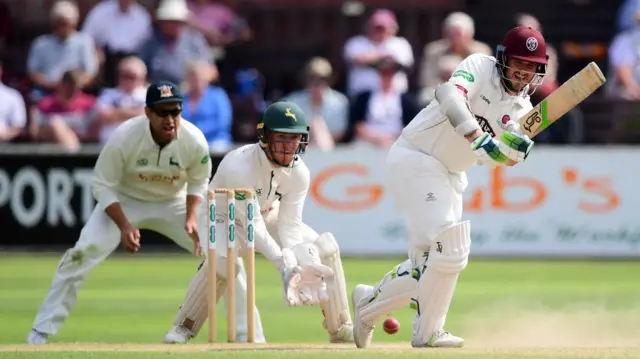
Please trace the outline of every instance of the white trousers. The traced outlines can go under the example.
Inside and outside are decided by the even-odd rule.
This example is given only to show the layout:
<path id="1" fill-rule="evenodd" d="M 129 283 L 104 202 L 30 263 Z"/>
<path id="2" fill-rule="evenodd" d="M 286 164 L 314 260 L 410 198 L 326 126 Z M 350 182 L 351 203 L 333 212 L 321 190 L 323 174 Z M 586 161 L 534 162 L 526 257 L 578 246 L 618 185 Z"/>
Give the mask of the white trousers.
<path id="1" fill-rule="evenodd" d="M 56 334 L 69 314 L 77 298 L 77 294 L 87 275 L 94 267 L 106 259 L 120 245 L 120 232 L 115 223 L 97 205 L 92 214 L 80 233 L 80 237 L 73 248 L 66 251 L 62 258 L 43 302 L 40 307 L 33 324 L 33 328 L 41 333 Z M 143 202 L 124 196 L 120 196 L 120 205 L 132 225 L 140 229 L 146 229 L 155 231 L 171 239 L 177 244 L 188 251 L 193 252 L 193 242 L 184 229 L 186 217 L 186 199 L 180 199 L 164 202 Z M 144 237 L 140 242 L 144 247 Z"/>
<path id="2" fill-rule="evenodd" d="M 403 217 L 408 239 L 408 259 L 392 269 L 374 286 L 373 300 L 360 308 L 360 315 L 365 324 L 372 325 L 389 314 L 409 304 L 418 297 L 418 272 L 424 270 L 426 256 L 435 237 L 447 228 L 461 221 L 463 203 L 462 195 L 467 185 L 466 175 L 462 174 L 450 174 L 442 164 L 431 156 L 395 143 L 391 148 L 386 159 L 387 173 L 387 188 L 394 202 L 397 212 Z"/>
<path id="3" fill-rule="evenodd" d="M 395 144 L 390 150 L 387 159 L 387 186 L 394 201 L 397 210 L 404 220 L 409 242 L 408 254 L 410 259 L 416 264 L 421 263 L 420 259 L 414 260 L 415 257 L 421 258 L 423 253 L 429 250 L 432 240 L 445 229 L 461 221 L 463 206 L 463 193 L 467 186 L 466 174 L 450 174 L 441 162 L 426 154 Z"/>

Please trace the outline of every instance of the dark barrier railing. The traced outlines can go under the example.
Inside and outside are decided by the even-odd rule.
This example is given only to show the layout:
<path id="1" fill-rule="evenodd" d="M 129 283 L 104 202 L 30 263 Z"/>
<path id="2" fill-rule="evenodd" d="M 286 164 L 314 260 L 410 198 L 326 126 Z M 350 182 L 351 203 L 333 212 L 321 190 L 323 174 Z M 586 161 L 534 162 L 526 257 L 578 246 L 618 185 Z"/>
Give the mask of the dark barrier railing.
<path id="1" fill-rule="evenodd" d="M 95 205 L 95 201 L 91 192 L 91 180 L 93 167 L 97 158 L 97 152 L 89 154 L 68 155 L 60 154 L 49 155 L 35 154 L 0 154 L 0 248 L 28 248 L 32 250 L 71 246 L 75 243 L 84 224 L 88 219 Z M 163 246 L 172 244 L 169 240 L 153 232 L 146 231 L 142 234 L 145 247 Z M 213 156 L 213 166 L 216 168 L 222 158 Z"/>

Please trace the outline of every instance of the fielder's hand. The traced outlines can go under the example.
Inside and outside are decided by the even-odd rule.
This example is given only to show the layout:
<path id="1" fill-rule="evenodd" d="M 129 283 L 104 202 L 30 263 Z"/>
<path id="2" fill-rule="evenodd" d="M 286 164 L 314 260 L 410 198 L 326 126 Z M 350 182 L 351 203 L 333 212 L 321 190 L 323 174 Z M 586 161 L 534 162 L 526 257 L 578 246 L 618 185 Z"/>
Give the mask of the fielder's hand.
<path id="1" fill-rule="evenodd" d="M 187 233 L 191 238 L 194 242 L 194 255 L 197 256 L 201 256 L 202 254 L 202 250 L 199 237 L 197 225 L 197 221 L 194 219 L 192 220 L 187 220 L 185 224 L 185 229 Z"/>
<path id="2" fill-rule="evenodd" d="M 130 224 L 128 224 L 121 229 L 121 240 L 122 244 L 127 252 L 136 253 L 140 248 L 140 234 L 139 230 Z"/>
<path id="3" fill-rule="evenodd" d="M 297 266 L 285 269 L 283 276 L 284 284 L 285 304 L 289 306 L 318 305 L 328 300 L 330 287 L 327 283 L 332 281 L 333 273 L 332 269 L 321 264 L 314 263 L 310 263 L 303 266 Z"/>

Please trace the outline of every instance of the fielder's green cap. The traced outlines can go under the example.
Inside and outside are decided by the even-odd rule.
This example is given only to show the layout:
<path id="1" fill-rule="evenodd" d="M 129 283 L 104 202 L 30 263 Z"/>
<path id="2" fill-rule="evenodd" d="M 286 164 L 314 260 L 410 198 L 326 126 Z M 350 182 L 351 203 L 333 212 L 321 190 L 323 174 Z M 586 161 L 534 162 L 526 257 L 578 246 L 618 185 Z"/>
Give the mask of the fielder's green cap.
<path id="1" fill-rule="evenodd" d="M 151 106 L 163 103 L 183 102 L 183 96 L 178 86 L 170 82 L 166 81 L 162 81 L 157 83 L 152 84 L 148 87 L 146 95 L 146 105 Z"/>

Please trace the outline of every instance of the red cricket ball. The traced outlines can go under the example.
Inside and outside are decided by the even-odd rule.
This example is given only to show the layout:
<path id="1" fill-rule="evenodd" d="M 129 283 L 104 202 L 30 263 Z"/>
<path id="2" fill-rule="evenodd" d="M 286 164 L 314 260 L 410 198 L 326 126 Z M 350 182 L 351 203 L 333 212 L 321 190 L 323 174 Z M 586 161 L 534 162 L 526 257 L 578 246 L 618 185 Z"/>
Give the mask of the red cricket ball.
<path id="1" fill-rule="evenodd" d="M 400 328 L 400 324 L 398 320 L 394 318 L 389 318 L 384 321 L 383 326 L 384 331 L 389 334 L 395 334 Z"/>

